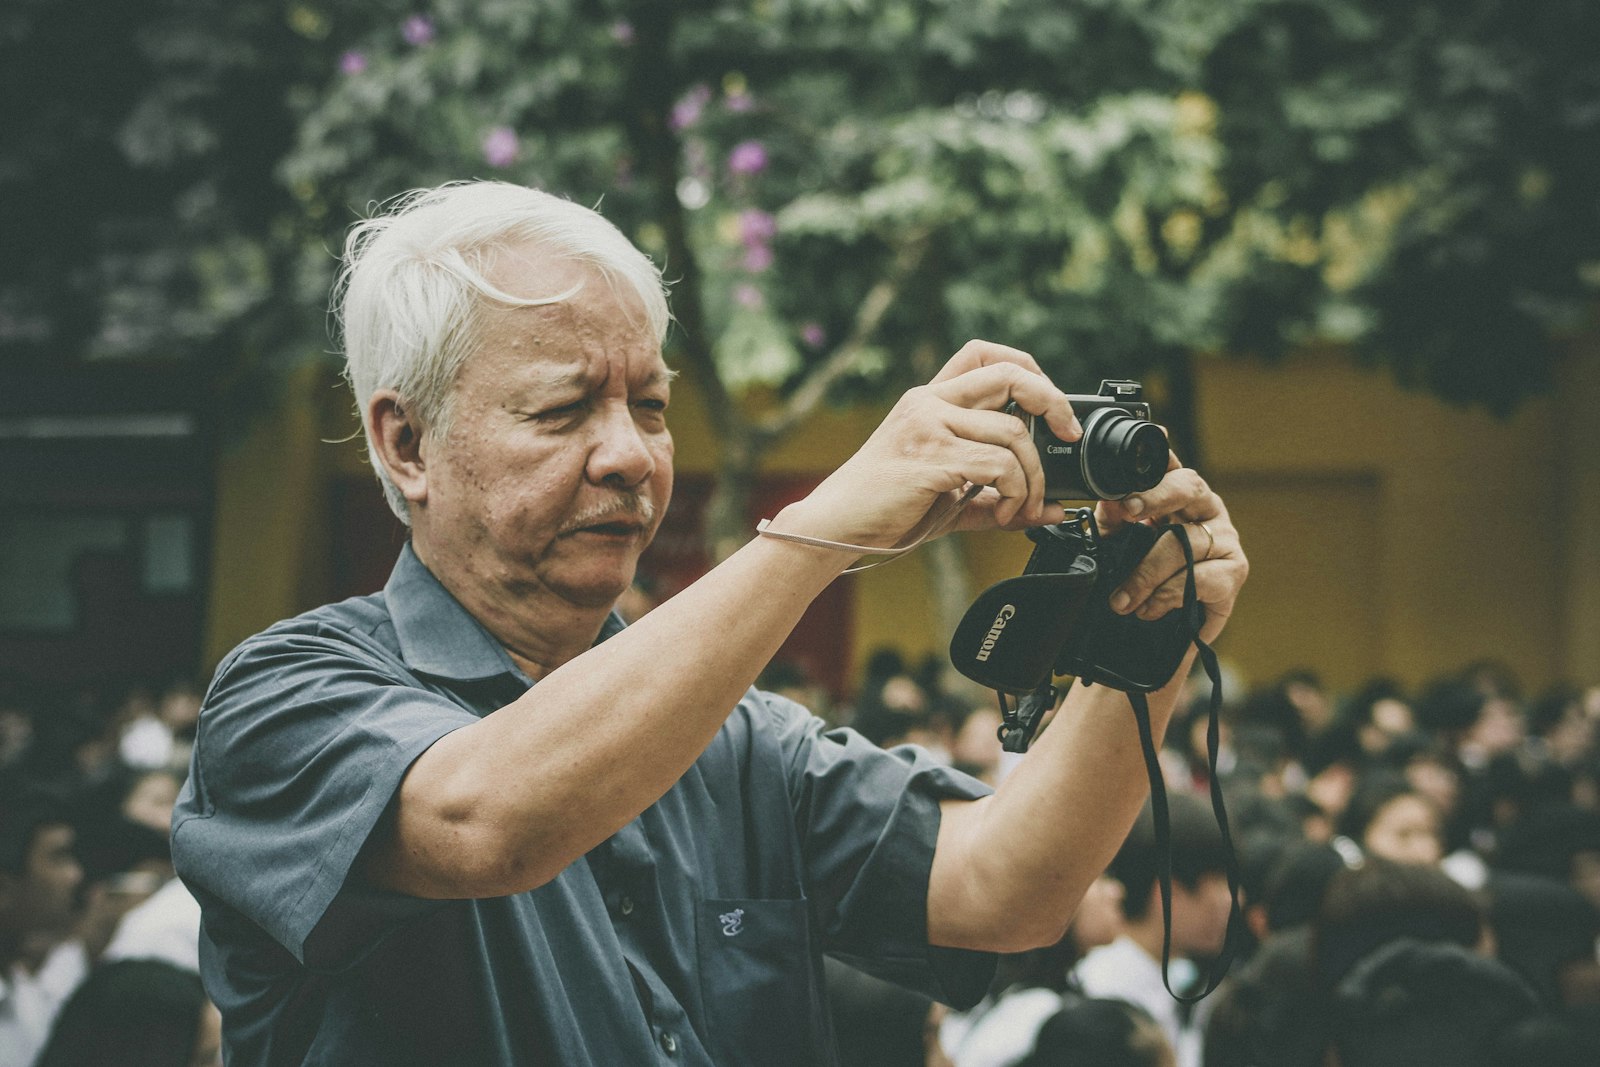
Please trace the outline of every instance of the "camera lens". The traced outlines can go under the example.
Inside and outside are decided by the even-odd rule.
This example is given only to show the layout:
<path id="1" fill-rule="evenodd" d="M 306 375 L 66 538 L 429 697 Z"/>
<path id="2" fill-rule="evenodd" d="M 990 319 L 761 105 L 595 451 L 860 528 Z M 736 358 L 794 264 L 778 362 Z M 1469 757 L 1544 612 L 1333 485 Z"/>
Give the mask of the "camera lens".
<path id="1" fill-rule="evenodd" d="M 1169 440 L 1159 426 L 1116 409 L 1106 408 L 1092 413 L 1085 429 L 1081 455 L 1084 480 L 1102 499 L 1116 499 L 1154 487 L 1166 473 Z"/>

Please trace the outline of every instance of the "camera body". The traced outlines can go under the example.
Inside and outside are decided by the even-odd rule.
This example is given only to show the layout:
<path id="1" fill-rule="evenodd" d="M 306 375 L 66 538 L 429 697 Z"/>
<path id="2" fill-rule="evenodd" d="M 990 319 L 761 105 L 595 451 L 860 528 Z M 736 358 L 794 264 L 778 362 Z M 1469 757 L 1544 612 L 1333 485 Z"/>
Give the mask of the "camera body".
<path id="1" fill-rule="evenodd" d="M 1006 409 L 1026 421 L 1045 473 L 1045 498 L 1052 500 L 1117 500 L 1155 486 L 1167 472 L 1168 444 L 1165 432 L 1154 423 L 1140 383 L 1126 380 L 1103 380 L 1097 395 L 1069 394 L 1068 398 L 1085 431 L 1078 441 L 1064 441 L 1054 435 L 1043 418 L 1033 416 L 1013 404 Z"/>

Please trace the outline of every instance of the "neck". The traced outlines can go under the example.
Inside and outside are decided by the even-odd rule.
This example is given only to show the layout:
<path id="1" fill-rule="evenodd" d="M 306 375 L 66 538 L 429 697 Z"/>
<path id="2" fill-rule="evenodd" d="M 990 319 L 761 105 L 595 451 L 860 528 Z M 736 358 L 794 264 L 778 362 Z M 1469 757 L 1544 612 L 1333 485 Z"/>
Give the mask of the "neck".
<path id="1" fill-rule="evenodd" d="M 40 932 L 9 936 L 0 941 L 0 969 L 7 970 L 16 965 L 29 974 L 36 974 L 56 945 L 62 941 L 61 937 Z"/>
<path id="2" fill-rule="evenodd" d="M 413 548 L 419 559 L 463 607 L 506 650 L 518 668 L 535 681 L 591 648 L 612 608 L 609 604 L 597 607 L 572 603 L 540 585 L 513 589 L 483 581 L 481 576 L 459 573 L 444 564 L 449 555 L 435 556 L 420 539 L 413 537 Z"/>
<path id="3" fill-rule="evenodd" d="M 1136 944 L 1153 960 L 1159 963 L 1162 957 L 1162 949 L 1164 934 L 1159 901 L 1154 904 L 1153 912 L 1138 920 L 1131 920 L 1126 924 L 1124 934 Z M 1174 948 L 1174 956 L 1182 955 Z"/>

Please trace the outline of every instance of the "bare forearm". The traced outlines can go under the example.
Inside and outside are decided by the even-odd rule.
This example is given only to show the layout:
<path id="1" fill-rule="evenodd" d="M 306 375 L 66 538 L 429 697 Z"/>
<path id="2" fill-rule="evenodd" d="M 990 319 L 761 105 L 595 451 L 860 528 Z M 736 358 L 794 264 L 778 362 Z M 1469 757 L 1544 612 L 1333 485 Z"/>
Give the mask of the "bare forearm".
<path id="1" fill-rule="evenodd" d="M 712 572 L 619 634 L 551 673 L 520 700 L 439 740 L 414 766 L 403 784 L 388 856 L 375 861 L 372 871 L 381 882 L 423 896 L 482 896 L 519 891 L 542 883 L 619 829 L 666 792 L 704 750 L 734 706 L 816 596 L 849 561 L 838 553 L 757 538 Z"/>
<path id="2" fill-rule="evenodd" d="M 1149 792 L 1147 770 L 1127 694 L 1102 687 L 1075 686 L 1047 729 L 994 795 L 976 802 L 952 802 L 945 806 L 929 886 L 929 935 L 934 944 L 1014 952 L 1054 942 L 1063 934 L 1084 892 L 1114 856 Z M 1191 652 L 1169 685 L 1148 697 L 1155 741 L 1159 746 L 1192 658 Z"/>

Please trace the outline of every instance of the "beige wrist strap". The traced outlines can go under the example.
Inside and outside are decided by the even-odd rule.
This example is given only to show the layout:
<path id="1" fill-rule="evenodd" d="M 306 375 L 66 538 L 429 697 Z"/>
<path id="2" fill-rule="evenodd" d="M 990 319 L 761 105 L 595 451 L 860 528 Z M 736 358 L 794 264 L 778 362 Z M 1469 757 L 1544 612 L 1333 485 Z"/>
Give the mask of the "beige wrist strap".
<path id="1" fill-rule="evenodd" d="M 920 535 L 908 544 L 894 547 L 879 547 L 863 546 L 774 530 L 769 519 L 762 518 L 756 528 L 758 535 L 809 546 L 852 553 L 858 556 L 879 556 L 873 562 L 847 568 L 843 574 L 857 573 L 881 565 L 912 551 L 926 541 L 947 531 L 967 504 L 984 487 L 969 484 L 959 497 L 947 500 L 937 509 L 924 518 Z"/>

